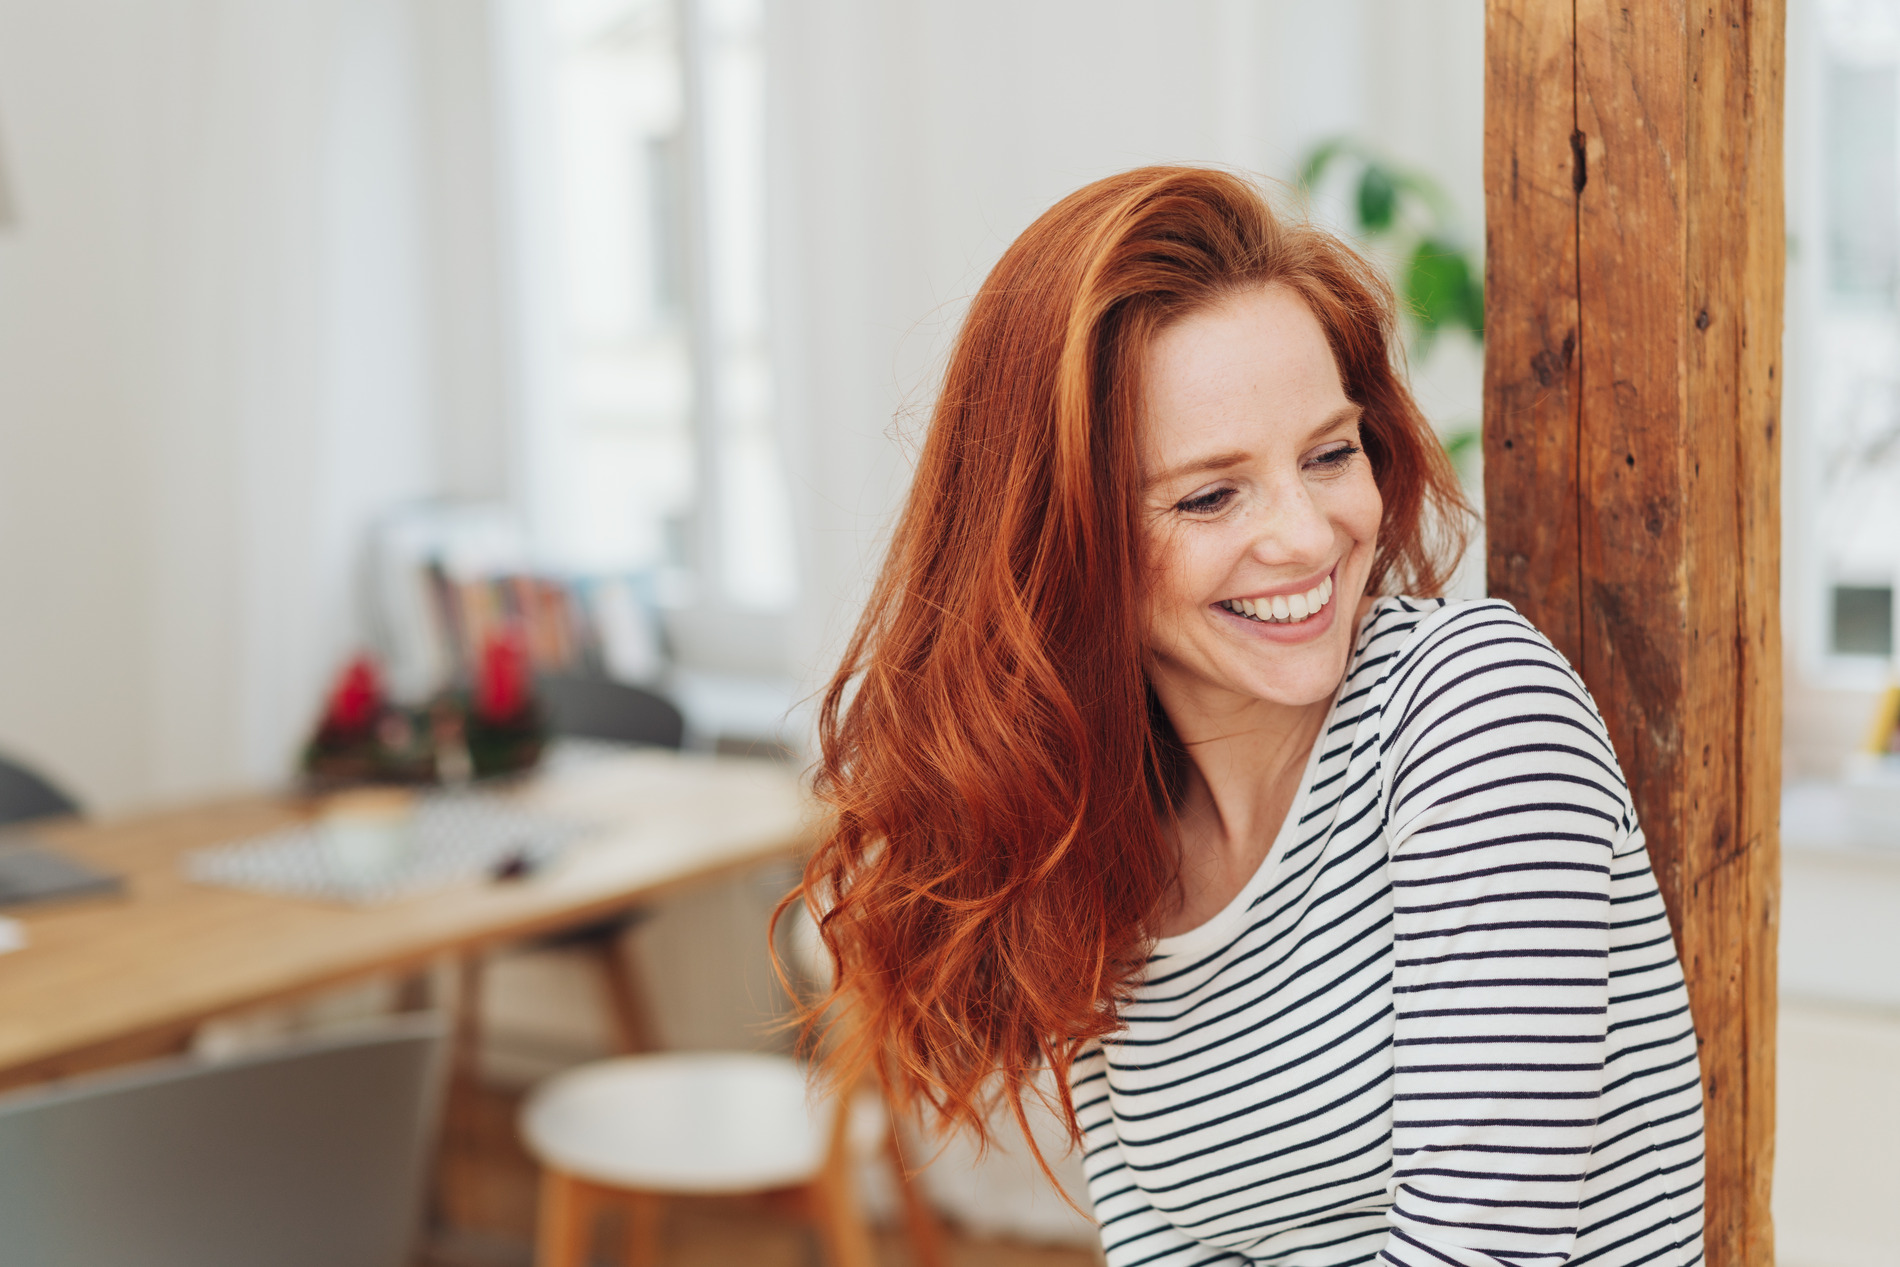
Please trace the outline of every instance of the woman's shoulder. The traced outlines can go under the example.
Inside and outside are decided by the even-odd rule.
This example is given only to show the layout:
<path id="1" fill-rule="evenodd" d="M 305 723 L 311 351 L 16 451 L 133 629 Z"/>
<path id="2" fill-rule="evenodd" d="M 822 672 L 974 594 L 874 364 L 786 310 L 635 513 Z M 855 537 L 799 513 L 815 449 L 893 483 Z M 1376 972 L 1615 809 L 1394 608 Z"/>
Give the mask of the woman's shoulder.
<path id="1" fill-rule="evenodd" d="M 1377 598 L 1361 626 L 1359 648 L 1363 651 L 1376 649 L 1398 660 L 1409 659 L 1449 645 L 1515 647 L 1519 652 L 1532 648 L 1568 667 L 1567 662 L 1547 638 L 1508 601 L 1496 598 L 1460 599 L 1390 595 Z"/>
<path id="2" fill-rule="evenodd" d="M 1603 723 L 1586 686 L 1558 649 L 1509 603 L 1498 599 L 1454 601 L 1396 596 L 1379 599 L 1362 630 L 1379 661 L 1376 681 L 1368 684 L 1387 746 L 1457 717 L 1465 725 L 1480 717 L 1490 726 L 1536 717 L 1563 716 L 1594 735 L 1602 731 Z"/>
<path id="3" fill-rule="evenodd" d="M 1422 771 L 1463 770 L 1463 778 L 1517 779 L 1530 770 L 1567 778 L 1572 787 L 1594 782 L 1610 799 L 1602 811 L 1620 818 L 1624 836 L 1635 829 L 1626 783 L 1601 714 L 1585 684 L 1558 649 L 1508 602 L 1495 599 L 1451 601 L 1402 597 L 1379 599 L 1375 618 L 1403 630 L 1370 697 L 1389 794 Z M 1457 785 L 1454 781 L 1432 783 L 1441 790 Z M 1414 814 L 1428 801 L 1415 801 Z"/>
<path id="4" fill-rule="evenodd" d="M 1378 681 L 1392 697 L 1413 694 L 1422 683 L 1451 673 L 1462 680 L 1485 679 L 1495 685 L 1500 679 L 1556 678 L 1570 684 L 1587 699 L 1582 683 L 1560 651 L 1516 609 L 1503 599 L 1449 600 L 1398 595 L 1378 598 L 1363 624 L 1357 651 L 1362 667 L 1376 667 Z"/>

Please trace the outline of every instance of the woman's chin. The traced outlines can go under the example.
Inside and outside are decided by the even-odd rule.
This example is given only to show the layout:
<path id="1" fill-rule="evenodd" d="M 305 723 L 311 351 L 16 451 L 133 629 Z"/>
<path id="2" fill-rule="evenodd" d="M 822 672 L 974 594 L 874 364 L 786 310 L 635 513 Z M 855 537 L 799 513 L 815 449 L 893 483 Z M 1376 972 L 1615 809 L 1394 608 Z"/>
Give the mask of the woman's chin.
<path id="1" fill-rule="evenodd" d="M 1287 666 L 1278 672 L 1238 677 L 1230 683 L 1229 689 L 1263 703 L 1292 708 L 1304 708 L 1332 698 L 1344 673 L 1343 658 L 1336 664 L 1329 658 L 1311 665 Z"/>
<path id="2" fill-rule="evenodd" d="M 1155 684 L 1165 700 L 1199 700 L 1195 707 L 1211 715 L 1227 715 L 1258 703 L 1287 708 L 1304 708 L 1332 698 L 1344 673 L 1348 647 L 1341 641 L 1319 639 L 1297 646 L 1275 646 L 1269 658 L 1258 647 L 1239 653 L 1226 647 L 1191 666 L 1177 662 L 1158 661 L 1154 667 Z"/>

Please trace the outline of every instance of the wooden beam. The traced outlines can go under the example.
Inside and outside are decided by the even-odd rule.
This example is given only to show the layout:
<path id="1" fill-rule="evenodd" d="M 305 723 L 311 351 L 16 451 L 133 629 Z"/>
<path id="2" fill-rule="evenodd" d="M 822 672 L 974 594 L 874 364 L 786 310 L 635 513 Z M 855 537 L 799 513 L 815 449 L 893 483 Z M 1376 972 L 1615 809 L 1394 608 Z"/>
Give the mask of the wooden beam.
<path id="1" fill-rule="evenodd" d="M 1487 14 L 1486 196 L 1488 225 L 1485 456 L 1490 592 L 1515 602 L 1578 667 L 1602 709 L 1634 795 L 1682 954 L 1700 1039 L 1707 1118 L 1707 1255 L 1714 1267 L 1770 1263 L 1780 723 L 1778 431 L 1783 254 L 1781 139 L 1784 16 L 1782 0 L 1613 4 L 1605 0 L 1488 0 Z"/>
<path id="2" fill-rule="evenodd" d="M 1528 2 L 1487 4 L 1485 159 L 1487 244 L 1484 445 L 1488 591 L 1515 602 L 1574 665 L 1581 657 L 1577 443 L 1579 304 L 1577 269 L 1577 194 L 1581 171 L 1573 152 L 1574 26 L 1570 7 Z M 1506 504 L 1526 509 L 1541 505 L 1548 513 L 1497 513 L 1490 508 Z"/>

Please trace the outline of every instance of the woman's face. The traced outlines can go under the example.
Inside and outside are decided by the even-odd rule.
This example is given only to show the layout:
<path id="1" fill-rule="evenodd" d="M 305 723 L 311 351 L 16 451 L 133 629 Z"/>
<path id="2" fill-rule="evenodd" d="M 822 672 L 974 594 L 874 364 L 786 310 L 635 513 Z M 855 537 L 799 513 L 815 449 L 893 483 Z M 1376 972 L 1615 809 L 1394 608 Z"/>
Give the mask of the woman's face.
<path id="1" fill-rule="evenodd" d="M 1142 451 L 1147 586 L 1143 615 L 1155 684 L 1172 714 L 1179 703 L 1220 711 L 1255 700 L 1300 707 L 1331 697 L 1344 672 L 1381 522 L 1383 503 L 1359 441 L 1359 408 L 1347 398 L 1322 327 L 1297 292 L 1277 283 L 1244 292 L 1169 326 L 1152 345 L 1145 366 Z"/>

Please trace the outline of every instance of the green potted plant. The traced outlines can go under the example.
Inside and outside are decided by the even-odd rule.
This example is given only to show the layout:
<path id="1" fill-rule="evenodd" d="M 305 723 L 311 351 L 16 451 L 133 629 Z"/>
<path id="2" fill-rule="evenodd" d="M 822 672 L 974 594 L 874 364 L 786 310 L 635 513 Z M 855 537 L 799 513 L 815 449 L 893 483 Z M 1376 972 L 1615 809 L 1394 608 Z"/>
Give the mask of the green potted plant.
<path id="1" fill-rule="evenodd" d="M 1430 175 L 1395 162 L 1362 141 L 1340 135 L 1321 142 L 1310 151 L 1299 168 L 1298 183 L 1309 194 L 1340 173 L 1353 182 L 1349 201 L 1355 234 L 1392 262 L 1393 282 L 1402 304 L 1411 355 L 1421 360 L 1428 356 L 1441 332 L 1462 329 L 1481 344 L 1484 331 L 1483 265 L 1481 252 L 1468 245 L 1451 199 Z M 1477 444 L 1481 432 L 1475 421 L 1448 428 L 1443 437 L 1447 452 L 1458 461 Z"/>

